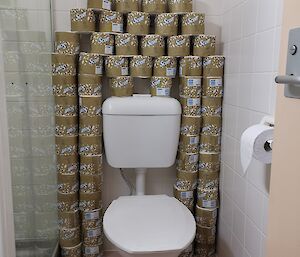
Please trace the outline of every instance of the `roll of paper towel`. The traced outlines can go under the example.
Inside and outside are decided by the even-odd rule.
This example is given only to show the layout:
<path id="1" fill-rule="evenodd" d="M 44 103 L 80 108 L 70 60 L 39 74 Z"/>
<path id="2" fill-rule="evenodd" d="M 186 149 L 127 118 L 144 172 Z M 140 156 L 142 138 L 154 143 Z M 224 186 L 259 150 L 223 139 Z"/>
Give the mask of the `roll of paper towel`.
<path id="1" fill-rule="evenodd" d="M 259 161 L 266 164 L 270 164 L 272 160 L 272 151 L 267 151 L 265 148 L 265 143 L 270 140 L 273 140 L 273 136 L 274 128 L 266 125 L 259 124 L 248 128 L 242 135 L 241 140 L 240 154 L 241 158 L 241 162 L 244 174 L 245 174 L 251 162 L 252 158 L 254 158 Z"/>

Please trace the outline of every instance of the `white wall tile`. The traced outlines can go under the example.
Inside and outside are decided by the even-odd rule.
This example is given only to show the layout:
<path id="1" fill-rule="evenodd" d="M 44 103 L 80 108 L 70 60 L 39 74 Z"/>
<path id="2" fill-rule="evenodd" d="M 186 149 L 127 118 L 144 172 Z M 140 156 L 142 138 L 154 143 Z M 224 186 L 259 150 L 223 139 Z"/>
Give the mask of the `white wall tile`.
<path id="1" fill-rule="evenodd" d="M 244 36 L 248 36 L 254 34 L 256 31 L 257 18 L 258 6 L 258 0 L 248 0 L 243 4 L 242 9 L 242 18 L 241 22 L 243 25 L 243 34 Z"/>
<path id="2" fill-rule="evenodd" d="M 244 73 L 249 73 L 253 72 L 254 64 L 255 60 L 254 56 L 255 50 L 255 37 L 253 34 L 252 36 L 246 37 L 242 39 L 241 61 L 241 67 L 240 71 Z"/>
<path id="3" fill-rule="evenodd" d="M 241 243 L 238 238 L 236 238 L 233 234 L 232 238 L 232 242 L 231 246 L 232 252 L 232 257 L 239 257 L 243 256 L 244 248 L 242 244 Z"/>
<path id="4" fill-rule="evenodd" d="M 246 197 L 246 191 L 247 183 L 245 179 L 239 175 L 237 174 L 235 174 L 234 181 L 234 195 L 233 200 L 240 209 L 244 212 L 245 212 L 245 208 L 246 204 L 245 205 Z"/>
<path id="5" fill-rule="evenodd" d="M 246 250 L 250 253 L 251 257 L 261 257 L 261 249 L 262 239 L 262 235 L 261 233 L 250 219 L 247 219 L 246 221 L 245 240 L 245 246 Z"/>
<path id="6" fill-rule="evenodd" d="M 258 10 L 258 20 L 257 27 L 258 31 L 263 31 L 274 27 L 274 23 L 276 26 L 278 17 L 277 14 L 278 14 L 277 9 L 279 8 L 279 4 L 281 0 L 261 0 L 263 1 L 259 1 Z"/>
<path id="7" fill-rule="evenodd" d="M 243 211 L 238 208 L 234 203 L 233 205 L 233 235 L 239 240 L 242 245 L 244 245 L 245 239 L 245 215 Z"/>

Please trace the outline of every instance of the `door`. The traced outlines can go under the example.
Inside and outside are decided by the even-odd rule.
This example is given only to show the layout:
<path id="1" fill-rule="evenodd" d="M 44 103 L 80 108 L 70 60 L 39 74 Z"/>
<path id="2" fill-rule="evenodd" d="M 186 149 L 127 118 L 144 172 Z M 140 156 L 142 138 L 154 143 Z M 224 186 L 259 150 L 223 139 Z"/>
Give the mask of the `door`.
<path id="1" fill-rule="evenodd" d="M 300 257 L 300 191 L 300 118 L 300 99 L 286 98 L 284 95 L 284 85 L 278 85 L 275 124 L 275 145 L 273 153 L 270 194 L 269 221 L 267 245 L 267 257 Z M 285 74 L 286 62 L 288 51 L 288 34 L 290 29 L 300 27 L 300 15 L 299 17 L 300 4 L 299 0 L 284 0 L 284 9 L 282 33 L 280 63 L 280 75 Z"/>

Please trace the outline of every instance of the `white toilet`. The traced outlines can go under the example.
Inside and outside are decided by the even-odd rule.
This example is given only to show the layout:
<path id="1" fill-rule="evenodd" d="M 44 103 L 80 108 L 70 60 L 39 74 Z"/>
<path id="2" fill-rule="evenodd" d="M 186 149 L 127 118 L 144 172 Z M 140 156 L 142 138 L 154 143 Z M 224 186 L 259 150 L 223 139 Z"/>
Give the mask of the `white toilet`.
<path id="1" fill-rule="evenodd" d="M 172 98 L 154 97 L 147 95 L 135 95 L 131 97 L 113 97 L 106 100 L 103 105 L 104 142 L 107 161 L 113 168 L 135 168 L 136 174 L 136 196 L 120 197 L 112 202 L 104 214 L 103 227 L 107 239 L 117 247 L 122 257 L 139 256 L 176 257 L 193 242 L 196 231 L 196 225 L 193 216 L 189 210 L 175 198 L 164 195 L 145 195 L 145 177 L 147 168 L 162 168 L 172 166 L 175 161 L 178 144 L 180 128 L 181 107 L 178 101 Z"/>

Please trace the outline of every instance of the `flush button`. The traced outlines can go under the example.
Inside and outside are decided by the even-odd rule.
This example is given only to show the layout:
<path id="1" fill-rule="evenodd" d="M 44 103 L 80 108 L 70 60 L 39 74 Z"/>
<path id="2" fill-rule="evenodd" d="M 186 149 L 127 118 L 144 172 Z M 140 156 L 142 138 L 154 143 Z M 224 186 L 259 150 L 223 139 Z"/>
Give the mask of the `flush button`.
<path id="1" fill-rule="evenodd" d="M 297 46 L 296 45 L 292 45 L 291 47 L 290 45 L 289 52 L 291 55 L 295 55 L 297 52 Z"/>

